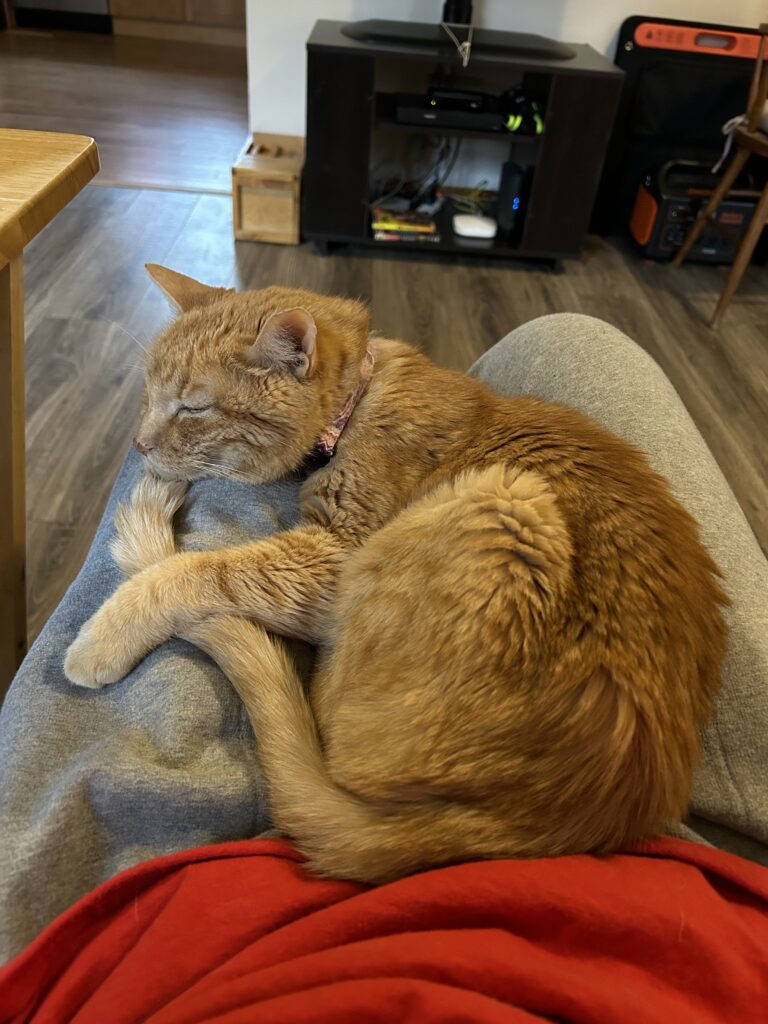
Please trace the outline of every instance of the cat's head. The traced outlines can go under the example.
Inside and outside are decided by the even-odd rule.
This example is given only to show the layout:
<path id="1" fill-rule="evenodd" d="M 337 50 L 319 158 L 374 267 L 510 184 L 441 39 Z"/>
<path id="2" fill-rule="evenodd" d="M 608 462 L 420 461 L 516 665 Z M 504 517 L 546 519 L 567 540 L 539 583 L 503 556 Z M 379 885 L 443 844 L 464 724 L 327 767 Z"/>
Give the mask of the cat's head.
<path id="1" fill-rule="evenodd" d="M 278 286 L 244 293 L 208 286 L 163 267 L 148 264 L 147 271 L 178 308 L 179 316 L 154 342 L 148 353 L 142 415 L 134 443 L 157 474 L 190 480 L 208 475 L 258 482 L 274 479 L 298 467 L 355 384 L 368 336 L 368 312 L 361 303 Z"/>

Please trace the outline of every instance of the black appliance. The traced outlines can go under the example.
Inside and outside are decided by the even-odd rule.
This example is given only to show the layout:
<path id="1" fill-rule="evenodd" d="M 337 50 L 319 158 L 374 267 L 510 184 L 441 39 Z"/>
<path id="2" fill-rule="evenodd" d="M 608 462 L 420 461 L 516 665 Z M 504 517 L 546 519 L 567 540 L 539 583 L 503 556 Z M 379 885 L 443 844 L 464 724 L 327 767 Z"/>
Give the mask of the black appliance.
<path id="1" fill-rule="evenodd" d="M 395 100 L 395 114 L 394 118 L 396 123 L 484 131 L 501 131 L 504 127 L 504 119 L 496 109 L 491 97 L 484 93 L 443 90 L 433 90 L 426 94 L 397 94 Z"/>
<path id="2" fill-rule="evenodd" d="M 630 223 L 630 232 L 647 257 L 654 259 L 670 259 L 684 241 L 688 228 L 712 193 L 717 182 L 709 167 L 693 161 L 670 161 L 661 167 L 656 174 L 649 175 L 638 189 Z M 717 210 L 713 223 L 708 226 L 689 253 L 688 260 L 711 263 L 729 263 L 733 261 L 739 244 L 749 225 L 760 192 L 750 188 L 748 181 L 737 181 Z"/>
<path id="3" fill-rule="evenodd" d="M 516 229 L 523 222 L 525 205 L 528 190 L 527 186 L 531 175 L 519 164 L 512 160 L 503 163 L 497 197 L 496 210 L 496 218 L 500 231 L 504 233 L 511 239 L 516 233 Z"/>

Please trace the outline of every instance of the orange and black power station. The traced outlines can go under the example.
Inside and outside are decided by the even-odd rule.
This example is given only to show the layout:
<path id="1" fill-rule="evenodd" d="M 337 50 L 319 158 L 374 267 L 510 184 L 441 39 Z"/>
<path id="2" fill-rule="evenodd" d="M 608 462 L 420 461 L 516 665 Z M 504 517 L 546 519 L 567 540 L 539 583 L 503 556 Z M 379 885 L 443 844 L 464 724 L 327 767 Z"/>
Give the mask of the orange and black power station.
<path id="1" fill-rule="evenodd" d="M 647 176 L 638 189 L 630 221 L 630 232 L 647 257 L 653 259 L 671 258 L 683 242 L 689 227 L 712 193 L 716 180 L 707 167 L 692 161 L 670 161 L 662 166 L 656 174 Z M 731 263 L 747 228 L 760 193 L 737 181 L 720 206 L 713 221 L 704 231 L 690 252 L 688 259 L 711 263 Z"/>

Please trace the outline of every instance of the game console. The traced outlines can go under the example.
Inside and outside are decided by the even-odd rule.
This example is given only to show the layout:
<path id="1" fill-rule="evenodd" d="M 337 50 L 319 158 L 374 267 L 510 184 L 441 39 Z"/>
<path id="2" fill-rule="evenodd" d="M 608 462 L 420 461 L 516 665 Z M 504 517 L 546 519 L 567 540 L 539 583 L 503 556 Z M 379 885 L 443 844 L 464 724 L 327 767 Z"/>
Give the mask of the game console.
<path id="1" fill-rule="evenodd" d="M 491 98 L 485 94 L 434 89 L 425 94 L 415 94 L 401 93 L 396 95 L 395 102 L 394 120 L 398 123 L 445 128 L 500 132 L 505 129 L 504 119 L 498 111 L 491 108 Z"/>

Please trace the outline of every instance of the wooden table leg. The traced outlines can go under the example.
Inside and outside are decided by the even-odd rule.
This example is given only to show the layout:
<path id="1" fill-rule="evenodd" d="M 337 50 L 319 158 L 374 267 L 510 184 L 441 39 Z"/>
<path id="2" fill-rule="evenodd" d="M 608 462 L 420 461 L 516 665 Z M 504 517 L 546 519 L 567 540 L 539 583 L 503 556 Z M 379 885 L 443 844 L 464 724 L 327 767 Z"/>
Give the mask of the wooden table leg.
<path id="1" fill-rule="evenodd" d="M 0 701 L 26 651 L 25 534 L 25 434 L 24 399 L 23 262 L 21 255 L 0 269 Z"/>

